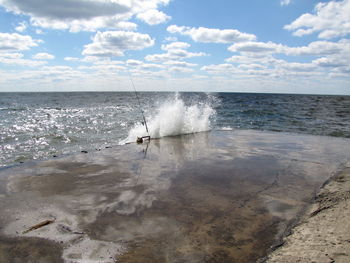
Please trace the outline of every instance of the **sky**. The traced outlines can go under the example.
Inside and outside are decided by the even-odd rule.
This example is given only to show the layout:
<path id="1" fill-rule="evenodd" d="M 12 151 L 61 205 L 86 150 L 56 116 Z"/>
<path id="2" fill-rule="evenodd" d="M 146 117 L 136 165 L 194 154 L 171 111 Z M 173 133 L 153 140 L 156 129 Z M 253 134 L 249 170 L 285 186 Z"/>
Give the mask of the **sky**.
<path id="1" fill-rule="evenodd" d="M 317 1 L 313 0 L 89 0 L 0 0 L 0 92 L 17 91 L 23 92 L 38 91 L 133 91 L 131 79 L 138 91 L 248 92 L 319 94 L 341 94 L 350 95 L 350 0 Z"/>

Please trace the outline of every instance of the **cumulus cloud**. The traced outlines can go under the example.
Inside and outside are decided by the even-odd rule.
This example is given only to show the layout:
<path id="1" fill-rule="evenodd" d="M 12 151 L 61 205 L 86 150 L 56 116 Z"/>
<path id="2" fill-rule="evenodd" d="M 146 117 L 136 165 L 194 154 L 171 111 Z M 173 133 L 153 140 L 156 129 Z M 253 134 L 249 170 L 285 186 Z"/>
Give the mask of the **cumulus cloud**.
<path id="1" fill-rule="evenodd" d="M 282 5 L 280 6 L 285 6 L 290 4 L 292 1 L 293 0 L 281 0 L 280 4 Z"/>
<path id="2" fill-rule="evenodd" d="M 315 7 L 315 14 L 306 13 L 302 15 L 290 24 L 283 27 L 288 30 L 293 31 L 293 35 L 298 36 L 308 35 L 317 32 L 319 32 L 318 38 L 329 39 L 344 36 L 350 34 L 350 0 L 345 0 L 341 1 L 335 1 L 325 2 L 318 3 Z"/>
<path id="3" fill-rule="evenodd" d="M 179 40 L 175 37 L 171 36 L 167 37 L 164 39 L 164 42 L 174 42 Z"/>
<path id="4" fill-rule="evenodd" d="M 191 37 L 194 41 L 198 42 L 209 43 L 231 43 L 249 41 L 254 41 L 256 38 L 256 36 L 252 34 L 243 33 L 237 30 L 233 29 L 222 29 L 224 30 L 209 28 L 201 27 L 197 28 L 182 26 L 172 25 L 167 28 L 167 32 L 174 33 L 178 33 L 182 35 L 186 35 Z"/>
<path id="5" fill-rule="evenodd" d="M 145 12 L 137 14 L 137 18 L 142 21 L 150 25 L 155 25 L 159 24 L 164 23 L 171 19 L 171 17 L 162 12 L 155 9 L 150 9 Z"/>
<path id="6" fill-rule="evenodd" d="M 230 46 L 228 50 L 232 52 L 243 52 L 257 55 L 260 54 L 276 54 L 281 53 L 292 56 L 313 56 L 332 55 L 341 54 L 345 53 L 350 52 L 350 40 L 341 40 L 337 42 L 323 41 L 318 41 L 312 42 L 306 46 L 295 47 L 291 47 L 276 43 L 272 42 L 249 42 L 237 43 Z"/>
<path id="7" fill-rule="evenodd" d="M 168 70 L 169 72 L 176 73 L 191 73 L 195 71 L 191 68 L 182 67 L 172 66 L 174 67 L 170 67 Z"/>
<path id="8" fill-rule="evenodd" d="M 0 57 L 5 58 L 15 59 L 22 58 L 23 56 L 23 54 L 21 53 L 4 53 L 0 52 Z"/>
<path id="9" fill-rule="evenodd" d="M 197 64 L 185 62 L 186 61 L 168 61 L 163 64 L 175 67 L 192 67 L 197 66 Z"/>
<path id="10" fill-rule="evenodd" d="M 344 54 L 350 52 L 350 41 L 348 40 L 341 40 L 337 42 L 322 41 L 318 41 L 312 42 L 310 44 L 306 46 L 296 47 L 285 47 L 284 49 L 284 53 L 288 55 L 301 56 L 299 55 L 310 56 L 335 55 Z"/>
<path id="11" fill-rule="evenodd" d="M 11 33 L 13 34 L 7 33 L 0 33 L 0 51 L 12 51 L 27 50 L 31 48 L 32 47 L 38 46 L 38 43 L 43 42 L 39 40 L 33 40 L 31 36 L 18 34 L 19 33 Z"/>
<path id="12" fill-rule="evenodd" d="M 130 22 L 124 21 L 120 21 L 122 22 L 118 22 L 115 24 L 115 28 L 117 28 L 123 30 L 129 31 L 133 31 L 137 29 L 137 24 Z M 112 27 L 112 26 L 113 25 L 109 26 Z"/>
<path id="13" fill-rule="evenodd" d="M 278 44 L 271 42 L 253 42 L 249 41 L 249 42 L 238 43 L 231 45 L 228 49 L 229 51 L 234 52 L 260 52 L 269 53 L 267 52 L 275 53 L 279 53 L 283 52 L 284 46 L 280 44 Z"/>
<path id="14" fill-rule="evenodd" d="M 80 59 L 76 57 L 65 57 L 64 60 L 67 61 L 79 61 Z"/>
<path id="15" fill-rule="evenodd" d="M 231 64 L 223 63 L 225 64 L 215 64 L 204 66 L 200 69 L 207 72 L 211 74 L 229 74 L 234 72 L 236 68 Z"/>
<path id="16" fill-rule="evenodd" d="M 45 61 L 35 61 L 27 59 L 12 59 L 4 58 L 0 57 L 0 63 L 10 65 L 22 66 L 29 67 L 38 67 L 47 64 L 47 62 Z"/>
<path id="17" fill-rule="evenodd" d="M 237 67 L 240 69 L 249 70 L 255 70 L 266 69 L 266 66 L 260 64 L 256 64 L 252 63 L 254 64 L 241 64 Z"/>
<path id="18" fill-rule="evenodd" d="M 7 11 L 18 14 L 22 14 L 30 16 L 31 24 L 38 27 L 58 29 L 68 29 L 73 32 L 83 31 L 95 31 L 101 28 L 122 29 L 126 26 L 135 28 L 135 24 L 123 24 L 119 22 L 126 22 L 135 15 L 140 14 L 140 18 L 151 24 L 157 24 L 170 18 L 163 13 L 156 10 L 160 5 L 167 5 L 170 0 L 147 0 L 149 1 L 139 0 L 126 1 L 120 0 L 77 0 L 73 1 L 69 0 L 50 0 L 50 4 L 45 0 L 0 0 L 0 5 L 6 8 Z"/>
<path id="19" fill-rule="evenodd" d="M 251 64 L 260 63 L 267 64 L 274 60 L 274 59 L 271 55 L 267 56 L 259 57 L 254 56 L 250 56 L 248 55 L 252 53 L 246 53 L 243 55 L 236 55 L 226 59 L 225 61 L 227 62 L 239 64 Z"/>
<path id="20" fill-rule="evenodd" d="M 288 72 L 309 72 L 316 71 L 317 69 L 315 65 L 311 63 L 304 63 L 292 62 L 288 62 L 283 60 L 279 60 L 280 63 L 276 65 L 277 67 L 277 69 L 283 69 L 287 71 Z"/>
<path id="21" fill-rule="evenodd" d="M 343 40 L 336 43 L 337 45 L 337 52 L 329 52 L 329 54 L 322 54 L 322 57 L 316 59 L 312 61 L 313 63 L 314 64 L 318 66 L 331 71 L 332 72 L 337 72 L 344 73 L 349 75 L 350 71 L 349 60 L 350 62 L 350 40 Z"/>
<path id="22" fill-rule="evenodd" d="M 127 65 L 134 66 L 139 66 L 143 64 L 143 62 L 139 60 L 130 59 L 126 61 Z"/>
<path id="23" fill-rule="evenodd" d="M 18 26 L 14 28 L 16 29 L 15 30 L 22 33 L 23 32 L 27 29 L 27 23 L 25 22 L 20 22 Z"/>
<path id="24" fill-rule="evenodd" d="M 92 43 L 84 46 L 83 55 L 88 56 L 112 57 L 115 56 L 123 56 L 125 51 L 130 50 L 140 50 L 154 45 L 154 40 L 150 36 L 146 34 L 142 34 L 134 32 L 116 31 L 108 31 L 104 32 L 97 32 L 93 39 Z"/>
<path id="25" fill-rule="evenodd" d="M 163 45 L 162 44 L 161 49 L 166 51 L 174 49 L 186 49 L 190 47 L 191 45 L 185 42 L 173 42 L 172 43 L 165 45 Z"/>
<path id="26" fill-rule="evenodd" d="M 51 0 L 49 4 L 46 0 L 1 0 L 0 3 L 8 9 L 17 13 L 21 13 L 28 14 L 34 17 L 45 17 L 53 19 L 61 20 L 72 19 L 87 19 L 99 16 L 111 16 L 117 13 L 125 13 L 130 9 L 125 5 L 121 4 L 116 1 L 100 1 L 78 0 L 73 1 L 69 0 Z"/>
<path id="27" fill-rule="evenodd" d="M 23 58 L 23 54 L 15 52 L 8 53 L 4 53 L 0 52 L 0 63 L 9 65 L 24 66 L 34 67 L 41 66 L 47 63 L 46 61 L 37 61 L 26 59 Z"/>
<path id="28" fill-rule="evenodd" d="M 207 54 L 203 52 L 191 52 L 184 50 L 171 50 L 170 52 L 161 54 L 157 54 L 147 55 L 145 58 L 145 60 L 155 62 L 165 62 L 171 60 L 181 60 L 189 58 L 196 57 L 206 56 Z"/>
<path id="29" fill-rule="evenodd" d="M 212 75 L 217 75 L 228 76 L 229 78 L 236 77 L 242 78 L 243 77 L 251 77 L 268 76 L 271 80 L 274 78 L 279 78 L 289 76 L 300 76 L 309 77 L 314 75 L 318 75 L 322 74 L 318 67 L 313 63 L 303 63 L 289 62 L 284 60 L 278 59 L 274 59 L 273 63 L 267 65 L 258 63 L 257 64 L 243 63 L 238 65 L 226 64 L 215 64 L 201 67 L 203 68 L 200 69 Z"/>
<path id="30" fill-rule="evenodd" d="M 35 32 L 36 34 L 40 35 L 44 34 L 43 30 L 39 29 L 36 29 Z"/>
<path id="31" fill-rule="evenodd" d="M 90 31 L 91 32 L 98 30 L 100 28 L 110 28 L 114 29 L 131 31 L 136 30 L 137 26 L 136 24 L 131 22 L 125 21 L 120 21 L 120 18 L 116 17 L 97 17 L 89 20 L 84 21 L 80 20 L 75 20 L 68 22 L 63 21 L 46 19 L 38 18 L 32 21 L 32 25 L 37 27 L 48 28 L 54 29 L 61 30 L 69 29 L 70 32 Z"/>
<path id="32" fill-rule="evenodd" d="M 136 68 L 140 70 L 149 70 L 160 69 L 164 68 L 164 66 L 157 64 L 147 63 L 143 63 L 145 62 L 138 60 L 130 59 L 126 61 L 126 63 L 127 65 L 133 67 L 133 71 Z"/>
<path id="33" fill-rule="evenodd" d="M 89 66 L 79 66 L 79 70 L 87 71 L 96 73 L 101 74 L 105 74 L 109 75 L 117 73 L 115 72 L 125 71 L 126 69 L 125 67 L 120 65 L 112 64 L 104 63 L 106 64 L 97 64 Z"/>
<path id="34" fill-rule="evenodd" d="M 229 47 L 229 50 L 233 52 L 239 52 L 240 54 L 226 59 L 226 62 L 237 64 L 239 69 L 251 69 L 250 65 L 261 65 L 262 67 L 255 67 L 255 69 L 262 69 L 266 66 L 275 76 L 295 74 L 299 75 L 304 72 L 311 72 L 314 74 L 321 74 L 335 73 L 333 72 L 344 74 L 349 73 L 348 61 L 350 61 L 350 40 L 344 39 L 337 42 L 323 41 L 315 41 L 305 46 L 291 47 L 271 42 L 251 42 L 237 43 Z M 275 58 L 274 54 L 283 54 L 289 56 L 301 56 L 314 57 L 316 58 L 309 63 L 304 63 L 290 62 Z M 211 68 L 207 69 L 211 72 L 221 72 L 224 70 L 216 65 Z"/>
<path id="35" fill-rule="evenodd" d="M 322 67 L 331 68 L 335 68 L 348 66 L 348 60 L 340 59 L 331 58 L 327 57 L 324 57 L 317 59 L 313 61 L 314 64 Z"/>
<path id="36" fill-rule="evenodd" d="M 192 52 L 185 50 L 190 47 L 190 44 L 183 42 L 174 42 L 167 45 L 162 45 L 162 49 L 168 52 L 165 53 L 148 55 L 144 58 L 148 61 L 157 62 L 164 62 L 174 60 L 172 61 L 179 60 L 183 60 L 188 58 L 195 57 L 205 56 L 208 54 L 201 52 Z"/>
<path id="37" fill-rule="evenodd" d="M 34 59 L 41 60 L 50 60 L 55 58 L 55 56 L 51 54 L 47 53 L 39 53 L 35 54 L 32 58 Z"/>
<path id="38" fill-rule="evenodd" d="M 141 65 L 140 68 L 146 70 L 161 69 L 165 68 L 164 67 L 163 65 L 151 63 L 145 63 Z"/>

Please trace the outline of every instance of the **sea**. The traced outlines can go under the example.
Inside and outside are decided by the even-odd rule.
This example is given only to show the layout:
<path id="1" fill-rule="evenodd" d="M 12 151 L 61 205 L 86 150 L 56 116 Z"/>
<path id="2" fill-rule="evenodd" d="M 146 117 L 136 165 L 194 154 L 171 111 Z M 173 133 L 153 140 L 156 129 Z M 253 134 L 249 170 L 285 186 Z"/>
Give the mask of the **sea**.
<path id="1" fill-rule="evenodd" d="M 6 167 L 33 160 L 50 158 L 85 151 L 97 151 L 135 141 L 137 137 L 149 135 L 153 138 L 217 130 L 226 130 L 247 129 L 341 137 L 350 138 L 350 96 L 306 95 L 238 93 L 203 93 L 141 92 L 137 93 L 129 92 L 59 92 L 55 93 L 0 93 L 0 167 Z"/>

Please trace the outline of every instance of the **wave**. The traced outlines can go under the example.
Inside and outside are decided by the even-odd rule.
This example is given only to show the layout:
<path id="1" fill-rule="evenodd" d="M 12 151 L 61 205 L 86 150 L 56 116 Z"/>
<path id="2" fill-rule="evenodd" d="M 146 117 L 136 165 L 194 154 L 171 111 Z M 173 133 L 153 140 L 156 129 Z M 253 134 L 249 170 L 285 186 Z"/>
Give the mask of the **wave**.
<path id="1" fill-rule="evenodd" d="M 211 126 L 211 120 L 215 115 L 215 111 L 211 105 L 211 102 L 209 96 L 207 101 L 192 101 L 188 106 L 177 94 L 172 98 L 167 100 L 158 107 L 155 115 L 147 118 L 148 133 L 147 134 L 145 126 L 138 122 L 129 132 L 127 138 L 121 141 L 120 144 L 124 144 L 130 142 L 135 142 L 138 137 L 150 135 L 152 138 L 156 138 L 201 132 L 210 130 Z"/>

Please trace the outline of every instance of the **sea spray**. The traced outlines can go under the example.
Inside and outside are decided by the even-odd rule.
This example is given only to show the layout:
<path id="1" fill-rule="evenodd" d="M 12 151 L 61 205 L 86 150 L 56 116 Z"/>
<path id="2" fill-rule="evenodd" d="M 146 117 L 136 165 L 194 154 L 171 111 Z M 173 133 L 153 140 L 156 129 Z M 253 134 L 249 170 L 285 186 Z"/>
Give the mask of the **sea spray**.
<path id="1" fill-rule="evenodd" d="M 183 134 L 187 134 L 206 131 L 210 130 L 211 125 L 211 120 L 215 114 L 215 111 L 211 105 L 210 99 L 208 96 L 208 101 L 203 102 L 193 101 L 187 104 L 177 94 L 172 98 L 167 100 L 159 106 L 154 116 L 146 118 L 149 131 L 148 135 L 145 128 L 144 124 L 138 123 L 130 130 L 126 139 L 121 141 L 120 145 L 129 142 L 135 142 L 138 137 L 149 135 L 153 138 L 158 138 L 168 136 L 174 136 Z"/>

